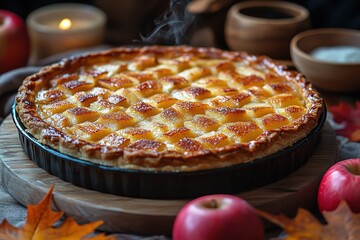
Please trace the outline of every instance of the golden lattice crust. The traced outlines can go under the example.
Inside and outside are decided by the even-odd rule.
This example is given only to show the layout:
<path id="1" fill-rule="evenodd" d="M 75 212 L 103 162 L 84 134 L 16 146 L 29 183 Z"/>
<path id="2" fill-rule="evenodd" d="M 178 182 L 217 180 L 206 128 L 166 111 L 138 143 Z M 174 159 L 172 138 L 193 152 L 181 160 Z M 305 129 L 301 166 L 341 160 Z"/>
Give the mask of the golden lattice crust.
<path id="1" fill-rule="evenodd" d="M 304 137 L 317 126 L 319 118 L 323 110 L 323 102 L 319 95 L 299 73 L 286 71 L 284 66 L 280 65 L 265 57 L 257 57 L 243 53 L 204 48 L 151 46 L 140 48 L 119 48 L 76 58 L 72 58 L 42 69 L 39 73 L 27 77 L 20 88 L 16 100 L 18 114 L 27 131 L 37 138 L 39 142 L 49 145 L 63 153 L 105 165 L 116 166 L 123 168 L 164 171 L 190 171 L 222 167 L 254 160 L 276 152 L 293 144 Z"/>

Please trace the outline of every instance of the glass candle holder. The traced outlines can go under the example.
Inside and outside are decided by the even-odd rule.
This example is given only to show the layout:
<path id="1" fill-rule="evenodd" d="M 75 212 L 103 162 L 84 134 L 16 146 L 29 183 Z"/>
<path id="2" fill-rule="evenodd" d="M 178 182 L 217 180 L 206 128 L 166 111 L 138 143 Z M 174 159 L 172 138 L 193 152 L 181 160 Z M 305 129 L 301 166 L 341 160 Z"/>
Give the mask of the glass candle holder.
<path id="1" fill-rule="evenodd" d="M 31 52 L 30 63 L 33 63 L 40 59 L 59 53 L 78 48 L 84 48 L 94 46 L 103 42 L 105 32 L 106 16 L 103 11 L 95 7 L 85 4 L 67 3 L 65 4 L 55 4 L 40 8 L 32 12 L 27 19 L 27 24 L 31 42 Z"/>

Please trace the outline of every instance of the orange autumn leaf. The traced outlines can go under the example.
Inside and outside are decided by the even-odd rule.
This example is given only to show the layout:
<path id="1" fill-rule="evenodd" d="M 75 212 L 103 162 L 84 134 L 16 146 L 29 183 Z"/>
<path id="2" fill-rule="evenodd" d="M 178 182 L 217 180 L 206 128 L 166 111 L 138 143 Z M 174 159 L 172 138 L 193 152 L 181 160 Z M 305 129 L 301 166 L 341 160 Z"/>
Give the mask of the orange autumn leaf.
<path id="1" fill-rule="evenodd" d="M 297 215 L 292 219 L 282 215 L 274 215 L 258 210 L 258 214 L 269 221 L 283 228 L 287 235 L 276 239 L 293 240 L 319 240 L 323 239 L 330 240 L 355 240 L 360 238 L 360 213 L 352 213 L 352 212 L 344 200 L 339 205 L 337 209 L 331 212 L 322 212 L 327 224 L 323 224 L 318 220 L 308 211 L 304 209 L 299 209 Z"/>
<path id="2" fill-rule="evenodd" d="M 53 225 L 63 216 L 63 212 L 55 212 L 51 210 L 51 202 L 53 189 L 54 187 L 51 188 L 45 197 L 36 205 L 29 205 L 27 217 L 25 224 L 19 228 L 14 227 L 5 220 L 4 219 L 0 225 L 0 240 L 6 239 L 7 240 L 43 240 L 47 239 L 58 240 L 75 240 L 79 239 L 98 240 L 110 240 L 115 238 L 110 236 L 106 236 L 103 234 L 87 237 L 86 236 L 93 233 L 97 227 L 103 224 L 103 221 L 98 221 L 82 225 L 77 224 L 75 220 L 71 218 L 67 218 L 61 226 L 54 227 Z"/>
<path id="3" fill-rule="evenodd" d="M 352 141 L 360 141 L 360 102 L 356 102 L 356 104 L 354 108 L 353 108 L 348 104 L 344 102 L 340 102 L 338 105 L 332 106 L 329 107 L 330 112 L 333 114 L 334 120 L 336 123 L 344 125 L 344 127 L 335 131 L 339 135 L 344 136 L 348 138 Z"/>

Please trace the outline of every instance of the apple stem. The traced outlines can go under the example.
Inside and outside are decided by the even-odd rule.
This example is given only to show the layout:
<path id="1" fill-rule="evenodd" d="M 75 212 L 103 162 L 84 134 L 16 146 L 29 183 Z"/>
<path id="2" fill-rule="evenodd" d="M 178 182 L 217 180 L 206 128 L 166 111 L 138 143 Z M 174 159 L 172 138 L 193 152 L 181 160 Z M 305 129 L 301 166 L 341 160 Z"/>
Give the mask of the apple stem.
<path id="1" fill-rule="evenodd" d="M 218 208 L 218 204 L 216 200 L 212 199 L 207 205 L 206 207 L 209 208 Z"/>
<path id="2" fill-rule="evenodd" d="M 211 207 L 214 208 L 218 208 L 218 204 L 216 200 L 212 200 L 211 203 Z"/>
<path id="3" fill-rule="evenodd" d="M 345 166 L 347 170 L 351 173 L 355 175 L 360 176 L 360 166 L 354 165 L 355 164 L 351 165 Z"/>

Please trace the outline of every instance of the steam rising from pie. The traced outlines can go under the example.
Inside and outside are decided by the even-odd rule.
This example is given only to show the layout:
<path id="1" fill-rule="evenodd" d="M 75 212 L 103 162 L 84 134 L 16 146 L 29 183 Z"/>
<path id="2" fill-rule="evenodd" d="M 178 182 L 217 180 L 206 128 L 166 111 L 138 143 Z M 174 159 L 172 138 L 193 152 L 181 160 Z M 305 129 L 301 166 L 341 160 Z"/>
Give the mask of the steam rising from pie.
<path id="1" fill-rule="evenodd" d="M 188 34 L 186 34 L 194 20 L 194 16 L 186 11 L 186 2 L 181 0 L 171 0 L 169 3 L 169 7 L 159 18 L 154 21 L 155 26 L 156 26 L 152 33 L 151 33 L 146 36 L 140 34 L 141 39 L 144 43 L 148 43 L 177 44 L 183 44 Z"/>

